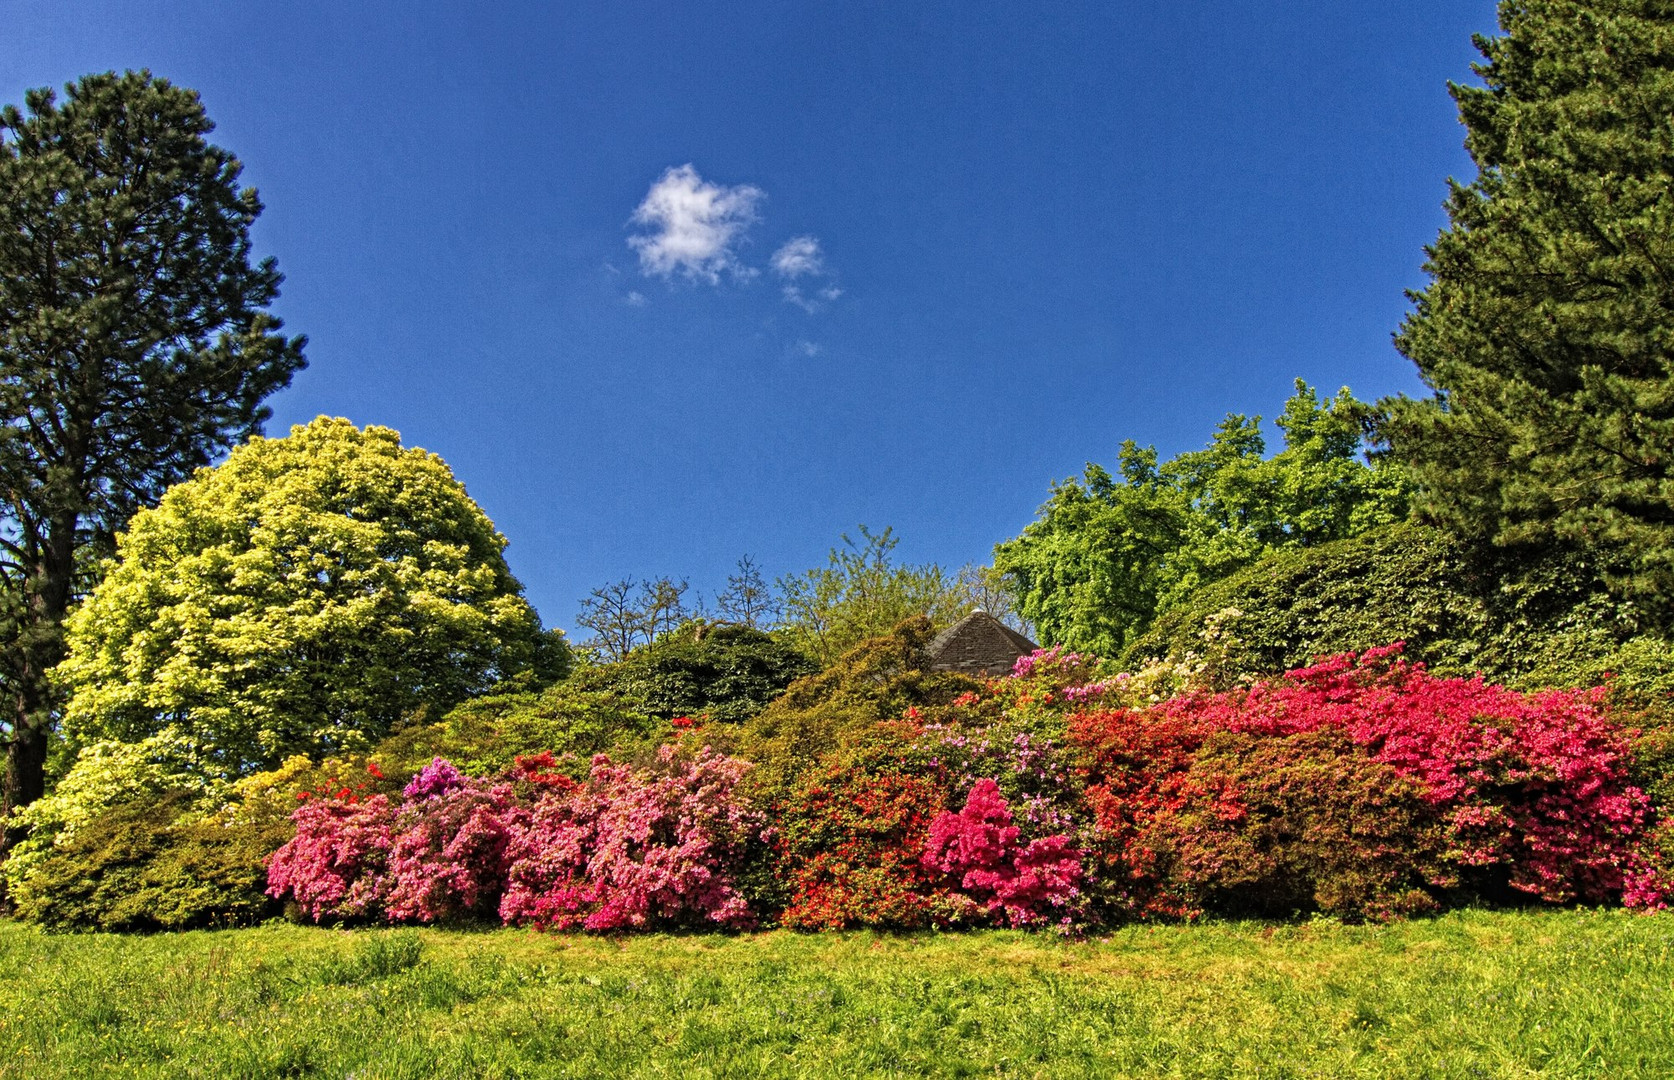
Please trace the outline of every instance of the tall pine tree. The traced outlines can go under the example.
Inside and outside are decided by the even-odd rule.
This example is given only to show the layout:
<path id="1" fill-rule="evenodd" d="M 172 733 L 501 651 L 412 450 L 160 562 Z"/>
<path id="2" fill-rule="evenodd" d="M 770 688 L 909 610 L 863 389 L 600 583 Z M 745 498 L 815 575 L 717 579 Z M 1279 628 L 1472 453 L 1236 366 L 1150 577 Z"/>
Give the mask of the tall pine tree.
<path id="1" fill-rule="evenodd" d="M 1483 86 L 1451 86 L 1479 175 L 1468 186 L 1454 182 L 1447 208 L 1452 223 L 1431 248 L 1425 268 L 1432 279 L 1396 337 L 1397 348 L 1416 363 L 1434 398 L 1385 401 L 1389 445 L 1414 470 L 1424 511 L 1466 534 L 1505 543 L 1571 543 L 1599 555 L 1612 584 L 1630 595 L 1651 596 L 1674 587 L 1674 3 L 1661 0 L 1504 0 L 1499 7 L 1502 36 L 1475 41 L 1486 60 L 1475 67 Z"/>
<path id="2" fill-rule="evenodd" d="M 268 414 L 261 402 L 303 365 L 303 338 L 287 338 L 265 309 L 277 295 L 280 276 L 271 259 L 252 264 L 249 229 L 262 208 L 254 189 L 239 187 L 240 163 L 204 138 L 213 128 L 195 93 L 144 73 L 89 75 L 70 87 L 62 105 L 48 89 L 28 92 L 24 109 L 0 108 L 0 733 L 7 748 L 0 817 L 42 795 L 48 733 L 57 705 L 46 673 L 62 657 L 62 623 L 91 569 L 133 512 L 256 430 Z"/>

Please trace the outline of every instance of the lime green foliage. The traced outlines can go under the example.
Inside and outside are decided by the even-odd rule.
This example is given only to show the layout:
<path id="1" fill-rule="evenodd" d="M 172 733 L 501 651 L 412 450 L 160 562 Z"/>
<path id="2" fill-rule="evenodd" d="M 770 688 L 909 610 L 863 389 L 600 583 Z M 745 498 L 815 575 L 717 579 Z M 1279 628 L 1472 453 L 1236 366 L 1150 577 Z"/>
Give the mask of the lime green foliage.
<path id="1" fill-rule="evenodd" d="M 454 707 L 440 722 L 407 726 L 379 743 L 371 755 L 391 778 L 405 780 L 437 757 L 444 757 L 470 776 L 485 776 L 509 770 L 518 756 L 550 751 L 561 757 L 569 754 L 569 772 L 584 777 L 591 755 L 608 752 L 615 760 L 637 760 L 650 754 L 660 736 L 672 731 L 667 724 L 652 718 L 638 701 L 611 690 L 590 690 L 562 682 L 543 691 L 489 694 Z"/>
<path id="2" fill-rule="evenodd" d="M 204 768 L 206 763 L 195 745 L 171 728 L 136 743 L 97 742 L 83 748 L 68 772 L 49 795 L 15 812 L 12 825 L 22 837 L 0 866 L 10 899 L 22 909 L 31 910 L 48 886 L 34 876 L 37 865 L 61 845 L 70 843 L 79 831 L 94 824 L 115 807 L 127 805 L 147 806 L 169 797 L 177 807 L 214 798 L 226 789 L 225 779 Z"/>
<path id="3" fill-rule="evenodd" d="M 370 780 L 361 761 L 312 761 L 298 754 L 275 770 L 231 781 L 209 774 L 191 744 L 171 730 L 136 744 L 101 742 L 87 746 L 54 792 L 19 812 L 18 823 L 30 830 L 1 867 L 16 916 L 56 929 L 147 930 L 250 924 L 279 911 L 266 894 L 265 859 L 295 832 L 290 819 L 299 792 L 356 785 Z"/>
<path id="4" fill-rule="evenodd" d="M 683 716 L 737 724 L 756 714 L 796 679 L 818 671 L 812 660 L 785 642 L 765 632 L 743 625 L 694 621 L 662 636 L 652 645 L 633 650 L 621 662 L 582 669 L 571 680 L 579 687 L 611 690 L 642 704 L 645 712 L 664 721 Z"/>
<path id="5" fill-rule="evenodd" d="M 264 894 L 266 858 L 287 838 L 288 828 L 238 829 L 195 812 L 191 796 L 177 792 L 161 798 L 121 802 L 32 860 L 13 893 L 17 916 L 53 929 L 144 930 L 251 924 L 279 910 Z"/>
<path id="6" fill-rule="evenodd" d="M 274 765 L 292 752 L 319 755 L 363 749 L 384 735 L 400 718 L 423 707 L 435 714 L 540 660 L 551 669 L 556 642 L 538 648 L 541 630 L 501 555 L 505 542 L 438 456 L 401 446 L 397 432 L 322 417 L 280 439 L 253 439 L 216 466 L 169 490 L 157 508 L 139 512 L 118 544 L 118 562 L 68 624 L 69 656 L 58 672 L 70 696 L 63 721 L 74 737 L 136 740 L 172 724 L 235 772 Z"/>
<path id="7" fill-rule="evenodd" d="M 1229 414 L 1208 447 L 1159 463 L 1156 450 L 1123 442 L 1118 478 L 1092 464 L 1081 479 L 1058 484 L 1036 520 L 1020 536 L 996 547 L 995 568 L 1013 583 L 1020 611 L 1046 642 L 1113 657 L 1148 628 L 1156 614 L 1177 605 L 1202 586 L 1225 577 L 1275 550 L 1319 545 L 1398 520 L 1405 515 L 1405 486 L 1397 469 L 1361 460 L 1363 407 L 1345 389 L 1323 404 L 1301 380 L 1278 421 L 1286 448 L 1268 459 L 1259 419 Z"/>
<path id="8" fill-rule="evenodd" d="M 1435 1080 L 1548 1076 L 1649 1080 L 1674 1075 L 1674 944 L 1665 918 L 1559 910 L 1537 914 L 1469 912 L 1384 926 L 1350 928 L 1333 922 L 1135 927 L 1086 943 L 1004 931 L 941 936 L 853 933 L 597 938 L 514 931 L 463 934 L 429 929 L 349 933 L 288 926 L 148 937 L 46 936 L 31 928 L 0 924 L 0 977 L 11 990 L 0 1013 L 0 1078 L 199 1077 L 203 1080 L 311 1075 L 389 1078 L 1016 1076 L 1126 1078 L 1312 1077 Z"/>
<path id="9" fill-rule="evenodd" d="M 860 525 L 861 542 L 842 536 L 843 546 L 830 549 L 827 566 L 779 579 L 781 617 L 780 632 L 796 649 L 826 666 L 867 638 L 887 634 L 899 621 L 925 615 L 938 627 L 953 623 L 970 611 L 971 589 L 936 564 L 897 564 L 891 554 L 900 541 L 889 527 L 877 534 Z"/>
<path id="10" fill-rule="evenodd" d="M 1478 176 L 1470 185 L 1453 184 L 1447 207 L 1452 224 L 1428 251 L 1429 283 L 1395 340 L 1437 395 L 1432 399 L 1387 401 L 1391 447 L 1415 471 L 1425 511 L 1469 533 L 1507 542 L 1558 540 L 1617 552 L 1622 564 L 1608 567 L 1613 585 L 1627 594 L 1665 599 L 1674 580 L 1674 522 L 1667 494 L 1674 475 L 1674 288 L 1674 152 L 1667 118 L 1674 113 L 1674 15 L 1665 3 L 1640 0 L 1503 0 L 1499 7 L 1504 36 L 1476 41 L 1487 62 L 1476 68 L 1485 85 L 1452 87 Z"/>

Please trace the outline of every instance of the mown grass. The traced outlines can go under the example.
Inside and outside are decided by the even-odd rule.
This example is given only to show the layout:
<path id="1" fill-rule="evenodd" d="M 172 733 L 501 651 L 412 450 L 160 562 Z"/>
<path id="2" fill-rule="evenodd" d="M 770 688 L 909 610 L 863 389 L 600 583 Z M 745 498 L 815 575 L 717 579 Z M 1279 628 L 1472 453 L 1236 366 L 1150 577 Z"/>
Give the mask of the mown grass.
<path id="1" fill-rule="evenodd" d="M 1083 943 L 1022 934 L 655 936 L 609 939 L 502 931 L 331 931 L 288 926 L 159 936 L 53 935 L 0 923 L 0 1077 L 273 1077 L 928 1076 L 1109 1077 L 1674 1077 L 1674 917 L 1566 910 L 1541 913 L 1472 912 L 1387 926 L 1220 924 L 1129 928 Z"/>

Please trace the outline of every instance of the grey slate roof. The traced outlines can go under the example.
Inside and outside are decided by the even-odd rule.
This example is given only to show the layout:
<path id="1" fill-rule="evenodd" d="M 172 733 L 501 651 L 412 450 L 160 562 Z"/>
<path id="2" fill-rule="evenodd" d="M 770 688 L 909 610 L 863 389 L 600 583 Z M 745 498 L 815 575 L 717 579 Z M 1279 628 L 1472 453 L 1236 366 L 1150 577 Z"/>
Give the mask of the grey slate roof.
<path id="1" fill-rule="evenodd" d="M 974 675 L 1003 675 L 1010 671 L 1017 658 L 1035 651 L 1038 647 L 1022 635 L 1014 631 L 986 612 L 978 609 L 936 636 L 925 648 L 926 665 L 929 670 L 952 671 Z"/>

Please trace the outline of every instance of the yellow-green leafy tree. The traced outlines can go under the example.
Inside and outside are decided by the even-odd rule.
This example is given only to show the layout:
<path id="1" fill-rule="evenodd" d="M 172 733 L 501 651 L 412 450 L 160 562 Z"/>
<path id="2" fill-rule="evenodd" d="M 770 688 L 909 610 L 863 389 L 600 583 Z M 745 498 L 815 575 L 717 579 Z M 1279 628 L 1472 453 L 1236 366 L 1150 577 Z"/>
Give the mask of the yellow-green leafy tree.
<path id="1" fill-rule="evenodd" d="M 137 513 L 117 543 L 116 563 L 66 627 L 68 655 L 56 672 L 68 697 L 63 726 L 72 740 L 136 740 L 172 728 L 232 775 L 276 764 L 292 753 L 323 756 L 368 747 L 405 716 L 441 711 L 505 678 L 526 673 L 545 679 L 561 674 L 568 653 L 557 633 L 545 634 L 501 555 L 506 542 L 438 456 L 402 445 L 397 431 L 322 417 L 278 439 L 256 438 L 167 492 L 157 507 Z"/>

